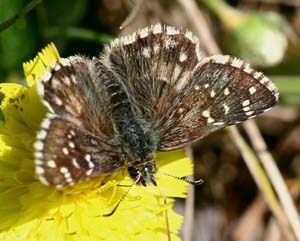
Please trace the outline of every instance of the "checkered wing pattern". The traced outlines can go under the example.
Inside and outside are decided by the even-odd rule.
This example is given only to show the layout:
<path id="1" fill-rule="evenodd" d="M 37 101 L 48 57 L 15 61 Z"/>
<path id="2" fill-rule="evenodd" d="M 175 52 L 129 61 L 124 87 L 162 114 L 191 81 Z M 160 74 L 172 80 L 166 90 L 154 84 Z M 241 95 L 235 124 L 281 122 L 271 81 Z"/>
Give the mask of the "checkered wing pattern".
<path id="1" fill-rule="evenodd" d="M 277 103 L 279 93 L 274 83 L 261 73 L 254 70 L 246 63 L 236 58 L 224 55 L 216 55 L 210 57 L 204 58 L 200 61 L 193 71 L 188 83 L 182 90 L 175 100 L 172 109 L 161 123 L 161 134 L 159 150 L 170 150 L 182 147 L 186 144 L 202 138 L 215 130 L 241 122 L 253 117 L 269 109 Z"/>
<path id="2" fill-rule="evenodd" d="M 50 112 L 42 123 L 40 131 L 37 136 L 37 140 L 35 144 L 35 155 L 36 171 L 41 181 L 48 185 L 59 187 L 67 185 L 71 185 L 77 182 L 91 177 L 113 172 L 125 164 L 120 158 L 119 147 L 107 142 L 112 139 L 114 134 L 113 127 L 110 116 L 109 104 L 106 99 L 105 94 L 100 90 L 98 81 L 94 81 L 89 68 L 98 69 L 98 77 L 104 79 L 106 78 L 105 74 L 107 70 L 103 70 L 99 63 L 95 67 L 93 62 L 80 57 L 74 57 L 67 59 L 61 59 L 53 66 L 46 71 L 38 84 L 38 90 L 43 102 L 48 108 Z"/>
<path id="3" fill-rule="evenodd" d="M 171 108 L 174 99 L 189 79 L 189 75 L 201 58 L 202 54 L 199 50 L 199 44 L 198 40 L 191 32 L 181 29 L 158 24 L 149 28 L 144 28 L 129 36 L 119 38 L 113 41 L 102 57 L 104 63 L 116 74 L 127 90 L 128 96 L 137 115 L 141 116 L 151 122 L 155 122 Z"/>
<path id="4" fill-rule="evenodd" d="M 158 25 L 140 30 L 132 35 L 119 38 L 112 42 L 111 46 L 103 57 L 104 61 L 113 71 L 124 84 L 137 115 L 151 122 L 154 130 L 160 133 L 158 149 L 162 151 L 176 149 L 201 138 L 216 130 L 251 118 L 275 105 L 278 99 L 278 91 L 273 83 L 261 73 L 254 70 L 246 63 L 238 59 L 223 55 L 205 57 L 199 50 L 199 41 L 190 32 L 174 27 Z"/>

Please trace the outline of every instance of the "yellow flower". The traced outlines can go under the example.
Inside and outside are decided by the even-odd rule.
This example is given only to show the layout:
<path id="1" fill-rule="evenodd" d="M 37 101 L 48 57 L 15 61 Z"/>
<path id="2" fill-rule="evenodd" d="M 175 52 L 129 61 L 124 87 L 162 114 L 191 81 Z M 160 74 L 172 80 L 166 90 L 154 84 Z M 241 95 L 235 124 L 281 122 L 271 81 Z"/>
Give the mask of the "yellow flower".
<path id="1" fill-rule="evenodd" d="M 47 111 L 46 107 L 42 104 L 36 90 L 36 82 L 46 67 L 51 65 L 57 61 L 59 55 L 54 45 L 50 44 L 33 60 L 24 64 L 24 70 L 27 81 L 28 87 L 10 83 L 0 85 L 0 109 L 2 118 L 0 124 L 0 240 L 44 240 L 74 240 L 78 241 L 97 240 L 167 240 L 167 228 L 165 217 L 167 212 L 172 240 L 179 240 L 177 233 L 183 218 L 172 210 L 174 201 L 173 197 L 179 197 L 184 198 L 187 188 L 186 183 L 167 176 L 161 173 L 168 173 L 175 176 L 186 176 L 191 174 L 192 170 L 191 161 L 185 157 L 183 150 L 157 154 L 158 171 L 157 176 L 158 187 L 150 186 L 145 187 L 135 186 L 131 189 L 116 211 L 112 216 L 106 217 L 102 215 L 109 213 L 124 194 L 132 182 L 125 169 L 118 172 L 109 177 L 99 177 L 62 189 L 57 189 L 43 185 L 38 179 L 34 172 L 33 149 L 36 134 Z M 164 197 L 168 197 L 165 204 Z"/>

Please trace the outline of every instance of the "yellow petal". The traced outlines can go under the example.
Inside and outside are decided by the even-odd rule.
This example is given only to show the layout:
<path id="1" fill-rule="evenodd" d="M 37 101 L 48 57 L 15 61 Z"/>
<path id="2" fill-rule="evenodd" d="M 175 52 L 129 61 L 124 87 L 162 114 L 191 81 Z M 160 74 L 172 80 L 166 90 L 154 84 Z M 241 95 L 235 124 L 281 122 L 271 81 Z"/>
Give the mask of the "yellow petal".
<path id="1" fill-rule="evenodd" d="M 26 79 L 29 86 L 33 86 L 36 82 L 42 75 L 44 72 L 46 67 L 52 66 L 60 57 L 58 52 L 54 44 L 50 43 L 40 52 L 38 54 L 34 59 L 27 62 L 23 63 L 23 68 Z"/>

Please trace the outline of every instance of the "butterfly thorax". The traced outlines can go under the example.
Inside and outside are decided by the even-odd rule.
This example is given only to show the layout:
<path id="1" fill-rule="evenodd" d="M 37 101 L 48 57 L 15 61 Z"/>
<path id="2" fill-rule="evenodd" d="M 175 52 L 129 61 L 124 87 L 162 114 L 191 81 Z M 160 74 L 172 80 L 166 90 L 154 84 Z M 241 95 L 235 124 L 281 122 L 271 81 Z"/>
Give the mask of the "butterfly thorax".
<path id="1" fill-rule="evenodd" d="M 128 172 L 132 179 L 134 179 L 137 183 L 145 186 L 148 184 L 152 184 L 156 185 L 154 174 L 156 173 L 156 168 L 154 158 L 154 152 L 156 149 L 156 145 L 154 135 L 155 134 L 147 129 L 147 125 L 144 120 L 134 118 L 126 119 L 122 118 L 122 119 L 116 121 L 116 127 L 119 133 L 122 145 L 123 151 L 125 154 L 128 161 Z"/>

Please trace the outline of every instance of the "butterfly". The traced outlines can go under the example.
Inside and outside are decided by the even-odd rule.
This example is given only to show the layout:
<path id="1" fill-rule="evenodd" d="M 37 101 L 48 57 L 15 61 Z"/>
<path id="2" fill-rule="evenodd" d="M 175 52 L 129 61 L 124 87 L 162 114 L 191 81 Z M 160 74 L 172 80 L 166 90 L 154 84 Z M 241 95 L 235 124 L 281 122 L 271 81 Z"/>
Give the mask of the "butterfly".
<path id="1" fill-rule="evenodd" d="M 221 128 L 232 125 L 256 116 L 274 106 L 278 101 L 279 93 L 274 83 L 260 72 L 256 71 L 240 59 L 226 55 L 205 56 L 201 51 L 198 39 L 189 30 L 157 24 L 142 29 L 130 35 L 114 39 L 100 56 L 91 59 L 81 56 L 74 56 L 59 59 L 55 64 L 47 69 L 38 84 L 38 91 L 43 103 L 48 107 L 49 112 L 43 121 L 35 143 L 35 169 L 42 183 L 59 188 L 73 184 L 94 177 L 113 173 L 124 167 L 128 167 L 128 173 L 135 183 L 145 186 L 151 184 L 156 185 L 155 175 L 156 170 L 155 152 L 175 150 L 196 141 Z"/>

